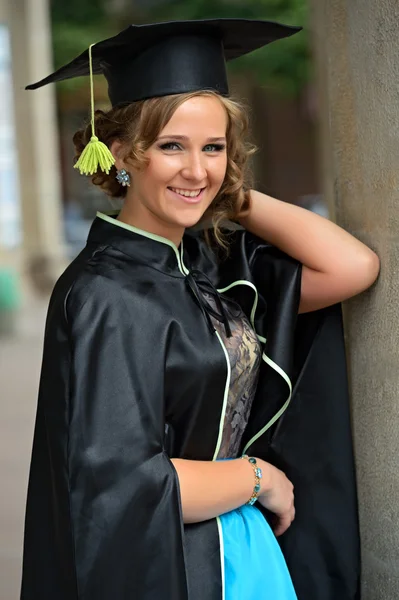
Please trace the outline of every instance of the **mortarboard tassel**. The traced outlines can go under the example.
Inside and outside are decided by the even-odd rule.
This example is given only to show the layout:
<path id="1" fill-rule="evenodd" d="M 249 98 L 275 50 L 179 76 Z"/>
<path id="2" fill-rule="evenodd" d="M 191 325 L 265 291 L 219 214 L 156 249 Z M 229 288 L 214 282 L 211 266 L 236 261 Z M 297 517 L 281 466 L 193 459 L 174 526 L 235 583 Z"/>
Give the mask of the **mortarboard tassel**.
<path id="1" fill-rule="evenodd" d="M 91 121 L 92 135 L 90 140 L 84 149 L 78 160 L 74 166 L 83 175 L 92 175 L 96 173 L 99 167 L 104 172 L 108 174 L 115 161 L 114 157 L 107 146 L 102 142 L 98 138 L 95 134 L 94 117 L 94 90 L 92 64 L 92 57 L 91 48 L 96 44 L 92 44 L 89 48 L 90 85 L 91 91 Z"/>

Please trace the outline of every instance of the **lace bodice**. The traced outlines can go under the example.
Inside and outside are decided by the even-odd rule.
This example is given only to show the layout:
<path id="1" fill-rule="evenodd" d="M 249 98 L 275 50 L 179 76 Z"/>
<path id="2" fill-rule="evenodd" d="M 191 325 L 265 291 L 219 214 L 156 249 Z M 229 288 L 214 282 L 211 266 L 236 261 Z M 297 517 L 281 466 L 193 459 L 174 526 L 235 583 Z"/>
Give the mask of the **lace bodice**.
<path id="1" fill-rule="evenodd" d="M 256 335 L 244 313 L 238 309 L 235 314 L 229 313 L 229 319 L 232 335 L 229 339 L 226 335 L 223 324 L 212 318 L 215 327 L 224 342 L 229 358 L 231 369 L 231 376 L 224 422 L 221 446 L 217 458 L 234 458 L 238 456 L 242 437 L 247 424 L 257 385 L 261 358 L 261 347 Z M 211 302 L 210 296 L 206 299 Z"/>

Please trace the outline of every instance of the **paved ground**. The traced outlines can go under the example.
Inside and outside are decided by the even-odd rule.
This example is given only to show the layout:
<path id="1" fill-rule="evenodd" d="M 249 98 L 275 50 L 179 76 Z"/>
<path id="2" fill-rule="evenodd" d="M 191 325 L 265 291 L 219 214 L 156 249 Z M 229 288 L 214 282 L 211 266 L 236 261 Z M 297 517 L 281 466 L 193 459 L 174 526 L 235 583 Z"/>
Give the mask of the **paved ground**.
<path id="1" fill-rule="evenodd" d="M 42 349 L 42 342 L 47 301 L 34 299 L 26 303 L 19 316 L 16 334 L 8 338 L 0 337 L 0 520 L 0 600 L 19 600 L 21 566 L 23 525 L 27 482 L 34 423 Z"/>

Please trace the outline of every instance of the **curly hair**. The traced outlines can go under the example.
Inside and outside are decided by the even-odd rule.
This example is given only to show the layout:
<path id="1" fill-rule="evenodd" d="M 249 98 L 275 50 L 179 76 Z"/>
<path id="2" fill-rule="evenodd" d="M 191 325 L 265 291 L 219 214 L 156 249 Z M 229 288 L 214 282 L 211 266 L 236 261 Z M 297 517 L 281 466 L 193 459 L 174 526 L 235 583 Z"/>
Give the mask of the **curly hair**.
<path id="1" fill-rule="evenodd" d="M 247 141 L 248 127 L 248 119 L 244 107 L 238 102 L 211 91 L 196 92 L 152 98 L 113 108 L 108 111 L 97 110 L 95 114 L 95 128 L 97 137 L 109 147 L 116 140 L 121 141 L 127 153 L 122 158 L 130 160 L 135 167 L 143 168 L 148 162 L 145 153 L 156 140 L 159 134 L 169 121 L 179 106 L 189 99 L 198 96 L 217 97 L 224 107 L 228 118 L 226 136 L 227 166 L 224 181 L 217 195 L 200 221 L 211 221 L 214 240 L 223 248 L 227 247 L 225 236 L 222 232 L 223 222 L 227 220 L 234 221 L 248 213 L 250 200 L 249 191 L 251 186 L 248 159 L 257 149 Z M 114 165 L 108 175 L 98 170 L 92 177 L 92 183 L 98 186 L 108 195 L 114 198 L 123 198 L 128 190 L 116 181 L 116 169 Z M 89 123 L 85 128 L 76 132 L 73 138 L 77 160 L 91 138 L 91 126 Z M 210 243 L 209 233 L 206 238 Z"/>

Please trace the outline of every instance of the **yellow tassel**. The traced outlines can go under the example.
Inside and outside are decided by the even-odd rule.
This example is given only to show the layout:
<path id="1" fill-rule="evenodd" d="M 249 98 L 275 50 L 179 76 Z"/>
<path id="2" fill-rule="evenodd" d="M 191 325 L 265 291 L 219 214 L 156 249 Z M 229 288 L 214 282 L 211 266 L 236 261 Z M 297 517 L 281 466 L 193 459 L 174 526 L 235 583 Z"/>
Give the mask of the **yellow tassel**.
<path id="1" fill-rule="evenodd" d="M 102 142 L 98 138 L 95 134 L 94 94 L 94 88 L 92 62 L 92 47 L 96 44 L 92 44 L 89 48 L 90 89 L 91 91 L 91 119 L 92 137 L 73 167 L 79 170 L 80 174 L 85 175 L 94 175 L 99 169 L 108 174 L 115 161 L 114 157 L 107 146 Z"/>
<path id="2" fill-rule="evenodd" d="M 115 164 L 115 159 L 107 146 L 97 138 L 97 136 L 93 135 L 90 141 L 84 149 L 77 162 L 75 163 L 74 168 L 78 169 L 81 175 L 92 175 L 97 172 L 98 168 L 107 174 L 109 174 L 111 167 Z"/>

